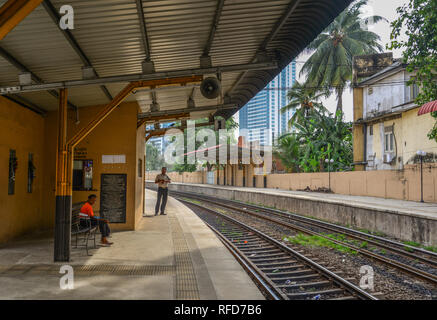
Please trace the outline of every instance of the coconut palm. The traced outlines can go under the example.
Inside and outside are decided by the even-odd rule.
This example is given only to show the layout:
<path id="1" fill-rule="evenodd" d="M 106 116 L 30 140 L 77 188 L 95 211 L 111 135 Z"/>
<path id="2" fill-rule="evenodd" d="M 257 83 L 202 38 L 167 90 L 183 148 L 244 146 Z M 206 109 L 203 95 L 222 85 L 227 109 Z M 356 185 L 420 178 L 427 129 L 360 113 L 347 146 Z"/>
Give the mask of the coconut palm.
<path id="1" fill-rule="evenodd" d="M 326 110 L 322 104 L 317 101 L 328 93 L 322 93 L 318 91 L 308 89 L 302 84 L 296 81 L 293 86 L 287 94 L 289 100 L 289 104 L 281 109 L 282 114 L 283 113 L 289 110 L 293 110 L 295 111 L 293 115 L 289 121 L 289 127 L 291 128 L 295 122 L 299 122 L 303 118 L 307 116 L 310 112 L 314 111 L 318 112 L 318 110 L 322 109 Z"/>
<path id="2" fill-rule="evenodd" d="M 363 6 L 367 4 L 368 0 L 361 0 L 353 4 L 336 18 L 307 48 L 310 52 L 314 52 L 304 65 L 301 71 L 301 75 L 306 74 L 307 78 L 306 87 L 316 90 L 333 88 L 337 98 L 337 112 L 342 111 L 343 107 L 342 95 L 348 83 L 352 78 L 352 60 L 354 56 L 380 52 L 384 49 L 378 42 L 381 38 L 375 33 L 367 30 L 366 25 L 387 19 L 379 16 L 373 16 L 363 19 L 360 17 Z"/>

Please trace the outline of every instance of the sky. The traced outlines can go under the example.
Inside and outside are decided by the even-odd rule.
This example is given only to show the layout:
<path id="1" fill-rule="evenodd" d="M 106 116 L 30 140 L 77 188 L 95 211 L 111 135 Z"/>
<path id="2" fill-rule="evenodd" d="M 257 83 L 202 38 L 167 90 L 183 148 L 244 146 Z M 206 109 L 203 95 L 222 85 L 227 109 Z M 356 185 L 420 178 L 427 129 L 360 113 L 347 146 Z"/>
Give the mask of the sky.
<path id="1" fill-rule="evenodd" d="M 364 12 L 363 16 L 379 15 L 387 19 L 389 22 L 380 22 L 369 29 L 378 34 L 381 38 L 380 44 L 385 48 L 390 41 L 390 35 L 391 31 L 390 22 L 394 20 L 398 17 L 396 10 L 399 7 L 410 2 L 407 0 L 369 0 L 368 5 L 364 8 Z M 346 121 L 352 121 L 353 117 L 353 99 L 351 89 L 346 89 L 343 98 L 344 112 Z M 337 103 L 335 95 L 332 95 L 330 98 L 322 100 L 323 104 L 332 112 L 335 112 Z M 297 67 L 298 75 L 305 61 L 309 58 L 310 54 L 302 54 L 296 59 L 297 63 Z M 393 51 L 394 58 L 400 58 L 402 53 L 400 50 Z M 299 77 L 297 81 L 304 82 L 304 77 Z M 385 49 L 386 53 L 391 50 Z"/>

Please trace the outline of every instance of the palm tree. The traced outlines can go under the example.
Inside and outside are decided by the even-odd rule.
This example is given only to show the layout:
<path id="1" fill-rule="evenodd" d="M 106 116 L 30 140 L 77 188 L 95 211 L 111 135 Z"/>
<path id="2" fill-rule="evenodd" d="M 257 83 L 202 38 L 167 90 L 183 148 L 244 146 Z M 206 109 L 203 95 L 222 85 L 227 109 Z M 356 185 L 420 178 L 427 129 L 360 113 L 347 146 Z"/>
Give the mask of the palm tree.
<path id="1" fill-rule="evenodd" d="M 278 139 L 277 143 L 274 149 L 274 154 L 280 159 L 282 163 L 286 168 L 288 173 L 294 173 L 299 172 L 299 151 L 300 143 L 297 138 L 295 134 L 286 134 Z"/>
<path id="2" fill-rule="evenodd" d="M 305 86 L 314 90 L 326 89 L 334 88 L 337 98 L 337 113 L 343 109 L 343 105 L 342 96 L 347 84 L 352 78 L 352 58 L 357 55 L 371 54 L 383 51 L 383 48 L 378 42 L 381 38 L 376 34 L 363 27 L 371 22 L 374 23 L 387 19 L 379 16 L 374 16 L 363 19 L 360 16 L 362 7 L 367 4 L 368 0 L 360 0 L 341 13 L 307 48 L 307 50 L 314 52 L 304 65 L 301 71 L 301 75 L 307 74 L 307 81 Z"/>
<path id="3" fill-rule="evenodd" d="M 303 118 L 308 116 L 311 111 L 317 111 L 321 109 L 325 110 L 324 106 L 317 101 L 328 93 L 323 93 L 313 90 L 308 89 L 302 84 L 296 81 L 293 86 L 287 94 L 289 100 L 289 104 L 281 109 L 281 114 L 289 110 L 294 110 L 295 112 L 289 121 L 289 127 L 291 128 L 295 122 L 300 122 Z"/>

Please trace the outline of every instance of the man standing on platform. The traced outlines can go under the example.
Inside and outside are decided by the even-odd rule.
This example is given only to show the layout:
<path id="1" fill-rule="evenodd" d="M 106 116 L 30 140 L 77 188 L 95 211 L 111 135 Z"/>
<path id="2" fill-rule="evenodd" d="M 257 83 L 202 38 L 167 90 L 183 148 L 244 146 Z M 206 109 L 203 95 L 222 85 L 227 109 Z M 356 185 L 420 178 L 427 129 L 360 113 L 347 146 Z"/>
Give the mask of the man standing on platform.
<path id="1" fill-rule="evenodd" d="M 167 169 L 166 167 L 162 167 L 161 174 L 158 174 L 155 179 L 155 183 L 158 184 L 157 203 L 156 201 L 155 212 L 155 216 L 157 216 L 159 211 L 160 204 L 161 202 L 161 215 L 166 215 L 165 213 L 165 209 L 167 201 L 168 195 L 168 184 L 171 183 L 171 179 L 166 175 Z M 161 201 L 161 197 L 162 199 L 162 204 Z"/>

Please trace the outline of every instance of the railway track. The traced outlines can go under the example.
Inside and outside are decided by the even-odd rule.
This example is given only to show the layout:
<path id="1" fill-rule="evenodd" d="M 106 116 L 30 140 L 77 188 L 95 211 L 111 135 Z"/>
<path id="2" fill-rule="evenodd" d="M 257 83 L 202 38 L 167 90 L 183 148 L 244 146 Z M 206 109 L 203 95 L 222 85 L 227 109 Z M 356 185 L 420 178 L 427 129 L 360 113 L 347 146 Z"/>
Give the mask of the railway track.
<path id="1" fill-rule="evenodd" d="M 378 300 L 377 298 L 350 282 L 350 279 L 345 279 L 316 262 L 316 259 L 306 256 L 262 232 L 237 220 L 209 208 L 181 199 L 178 200 L 191 207 L 196 207 L 195 211 L 202 219 L 216 234 L 254 280 L 267 297 L 274 300 L 340 300 Z"/>
<path id="2" fill-rule="evenodd" d="M 218 200 L 214 198 L 202 195 L 194 195 L 178 192 L 172 192 L 173 196 L 201 201 L 259 218 L 268 222 L 308 235 L 316 235 L 360 253 L 365 256 L 373 259 L 424 280 L 432 284 L 437 285 L 437 275 L 414 266 L 415 263 L 420 262 L 434 269 L 437 265 L 437 254 L 432 252 L 373 235 L 318 220 L 263 207 L 241 203 L 236 201 L 220 199 Z M 351 244 L 350 239 L 351 239 L 377 247 L 390 253 L 390 257 L 388 257 L 357 245 Z M 347 238 L 340 240 L 328 236 L 327 233 L 341 234 Z"/>

